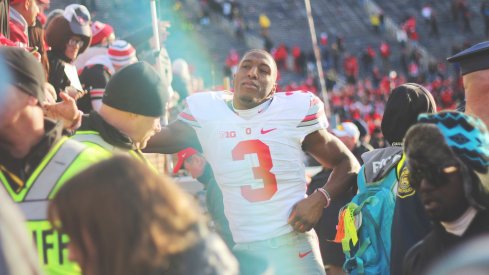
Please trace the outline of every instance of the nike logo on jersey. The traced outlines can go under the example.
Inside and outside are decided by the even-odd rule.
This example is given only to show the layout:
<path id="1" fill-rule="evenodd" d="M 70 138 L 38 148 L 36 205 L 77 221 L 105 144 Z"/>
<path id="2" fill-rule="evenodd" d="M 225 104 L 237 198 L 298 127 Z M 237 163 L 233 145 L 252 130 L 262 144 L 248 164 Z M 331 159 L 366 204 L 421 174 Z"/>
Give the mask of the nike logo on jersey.
<path id="1" fill-rule="evenodd" d="M 308 251 L 304 253 L 299 253 L 299 258 L 301 258 L 301 259 L 305 257 L 311 253 L 313 251 L 311 250 Z"/>
<path id="2" fill-rule="evenodd" d="M 261 132 L 261 134 L 266 134 L 277 129 L 278 128 L 274 128 L 266 130 L 265 131 L 262 127 Z"/>

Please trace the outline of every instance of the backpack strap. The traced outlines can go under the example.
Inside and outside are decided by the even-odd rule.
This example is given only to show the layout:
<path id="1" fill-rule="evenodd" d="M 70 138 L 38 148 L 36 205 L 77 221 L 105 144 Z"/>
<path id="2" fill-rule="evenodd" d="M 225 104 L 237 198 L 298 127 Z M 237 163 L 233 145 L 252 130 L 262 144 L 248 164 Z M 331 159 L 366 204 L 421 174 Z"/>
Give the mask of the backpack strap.
<path id="1" fill-rule="evenodd" d="M 366 181 L 365 166 L 363 165 L 362 164 L 361 168 L 358 173 L 357 180 L 358 193 L 365 192 L 367 187 L 366 186 Z"/>
<path id="2" fill-rule="evenodd" d="M 361 257 L 365 252 L 369 246 L 370 246 L 371 242 L 370 238 L 368 238 L 364 240 L 358 250 L 354 258 L 355 259 L 357 268 L 355 269 L 357 270 L 359 274 L 365 274 L 364 262 L 362 258 Z"/>

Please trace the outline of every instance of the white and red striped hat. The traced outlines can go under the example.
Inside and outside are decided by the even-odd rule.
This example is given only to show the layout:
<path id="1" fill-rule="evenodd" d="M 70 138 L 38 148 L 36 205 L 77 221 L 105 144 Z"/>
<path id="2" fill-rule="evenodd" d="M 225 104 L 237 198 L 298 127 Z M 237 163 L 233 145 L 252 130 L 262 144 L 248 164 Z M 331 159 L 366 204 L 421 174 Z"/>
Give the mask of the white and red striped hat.
<path id="1" fill-rule="evenodd" d="M 123 66 L 127 65 L 132 64 L 138 61 L 136 55 L 136 51 L 133 46 L 126 41 L 122 40 L 115 40 L 109 47 L 108 51 L 108 55 L 113 65 Z"/>

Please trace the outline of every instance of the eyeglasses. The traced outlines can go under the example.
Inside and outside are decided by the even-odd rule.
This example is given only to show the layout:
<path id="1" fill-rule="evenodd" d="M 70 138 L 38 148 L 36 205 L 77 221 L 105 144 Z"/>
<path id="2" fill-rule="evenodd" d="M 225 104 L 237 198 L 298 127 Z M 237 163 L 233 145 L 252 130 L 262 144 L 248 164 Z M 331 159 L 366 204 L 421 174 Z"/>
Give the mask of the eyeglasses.
<path id="1" fill-rule="evenodd" d="M 72 38 L 68 41 L 68 45 L 71 46 L 76 46 L 80 47 L 80 48 L 84 46 L 84 41 L 75 39 L 76 38 Z"/>
<path id="2" fill-rule="evenodd" d="M 460 171 L 460 164 L 452 164 L 450 165 L 425 167 L 421 168 L 415 168 L 408 164 L 409 176 L 409 184 L 415 189 L 419 188 L 422 180 L 425 179 L 429 182 L 429 184 L 433 186 L 438 187 L 442 186 L 447 183 L 449 176 Z"/>

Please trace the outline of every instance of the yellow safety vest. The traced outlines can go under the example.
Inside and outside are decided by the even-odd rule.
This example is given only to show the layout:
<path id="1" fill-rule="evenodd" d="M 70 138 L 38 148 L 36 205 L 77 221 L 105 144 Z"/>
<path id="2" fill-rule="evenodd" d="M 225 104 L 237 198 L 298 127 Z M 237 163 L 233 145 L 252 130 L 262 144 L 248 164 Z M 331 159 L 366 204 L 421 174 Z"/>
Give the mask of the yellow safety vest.
<path id="1" fill-rule="evenodd" d="M 29 229 L 34 239 L 40 260 L 46 274 L 50 275 L 73 274 L 81 274 L 80 269 L 76 263 L 68 261 L 67 249 L 68 237 L 53 230 L 47 218 L 47 210 L 49 201 L 63 184 L 72 177 L 89 166 L 101 160 L 108 158 L 111 154 L 108 152 L 97 151 L 73 140 L 63 137 L 58 141 L 44 157 L 31 175 L 26 181 L 24 187 L 18 192 L 12 189 L 4 174 L 0 171 L 0 184 L 21 209 L 26 218 Z"/>
<path id="2" fill-rule="evenodd" d="M 71 138 L 82 143 L 86 145 L 97 149 L 102 148 L 111 152 L 116 153 L 128 154 L 140 161 L 146 164 L 157 173 L 157 169 L 153 166 L 151 162 L 145 158 L 143 154 L 139 149 L 133 150 L 123 149 L 110 144 L 103 139 L 97 131 L 85 130 L 77 131 Z"/>

